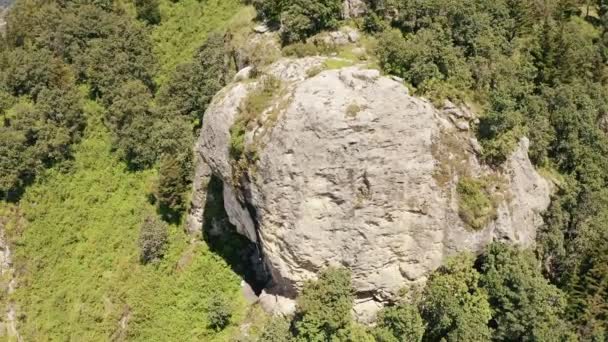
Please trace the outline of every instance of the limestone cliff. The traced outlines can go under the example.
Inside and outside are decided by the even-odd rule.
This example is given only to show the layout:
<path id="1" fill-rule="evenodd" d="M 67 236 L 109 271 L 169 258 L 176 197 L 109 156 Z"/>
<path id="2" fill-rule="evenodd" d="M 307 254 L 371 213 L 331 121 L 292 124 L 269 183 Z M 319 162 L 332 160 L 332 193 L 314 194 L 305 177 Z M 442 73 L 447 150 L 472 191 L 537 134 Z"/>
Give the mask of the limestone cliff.
<path id="1" fill-rule="evenodd" d="M 260 246 L 266 268 L 272 279 L 267 292 L 293 297 L 304 280 L 315 277 L 316 272 L 330 264 L 343 265 L 352 270 L 360 308 L 375 308 L 374 302 L 389 301 L 405 286 L 419 283 L 448 256 L 461 251 L 479 251 L 491 241 L 498 239 L 526 245 L 534 244 L 536 228 L 542 223 L 540 214 L 549 204 L 550 186 L 534 169 L 527 156 L 528 141 L 524 138 L 501 170 L 494 170 L 482 165 L 477 158 L 480 147 L 469 128 L 476 121 L 472 111 L 448 102 L 438 110 L 427 100 L 412 96 L 400 80 L 382 76 L 378 71 L 356 66 L 321 71 L 324 61 L 321 57 L 292 60 L 284 59 L 272 65 L 257 79 L 235 82 L 218 94 L 206 113 L 196 150 L 199 158 L 195 182 L 194 209 L 190 219 L 193 229 L 199 229 L 206 178 L 212 173 L 224 181 L 224 205 L 230 220 L 239 232 Z M 230 151 L 232 125 L 241 113 L 242 102 L 270 75 L 282 81 L 271 103 L 248 127 L 245 143 L 255 147 L 255 155 L 244 168 L 236 163 Z M 498 198 L 494 214 L 481 229 L 474 229 L 460 218 L 457 185 L 461 177 L 494 179 L 497 184 L 494 191 Z"/>

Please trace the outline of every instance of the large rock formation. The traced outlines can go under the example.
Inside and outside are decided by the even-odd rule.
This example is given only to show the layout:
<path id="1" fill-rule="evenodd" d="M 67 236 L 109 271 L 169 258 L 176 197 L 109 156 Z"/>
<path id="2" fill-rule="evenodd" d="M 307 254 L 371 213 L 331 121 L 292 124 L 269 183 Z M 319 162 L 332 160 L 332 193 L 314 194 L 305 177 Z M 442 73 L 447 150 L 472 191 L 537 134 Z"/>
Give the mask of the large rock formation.
<path id="1" fill-rule="evenodd" d="M 231 127 L 240 113 L 239 107 L 265 76 L 252 80 L 232 84 L 217 95 L 206 114 L 197 147 L 202 161 L 198 168 L 202 179 L 209 169 L 224 182 L 224 205 L 230 220 L 240 232 L 261 247 L 266 268 L 273 279 L 267 292 L 293 297 L 303 282 L 328 265 L 344 265 L 352 270 L 354 283 L 362 310 L 373 311 L 379 306 L 368 300 L 390 301 L 403 287 L 421 282 L 449 256 L 460 251 L 479 251 L 491 241 L 498 239 L 526 245 L 534 244 L 536 228 L 542 223 L 540 214 L 549 204 L 550 186 L 534 169 L 527 156 L 528 141 L 524 138 L 501 170 L 492 170 L 479 163 L 476 156 L 480 148 L 469 129 L 476 119 L 470 110 L 448 103 L 439 111 L 429 101 L 409 95 L 408 90 L 399 80 L 381 76 L 378 71 L 356 66 L 318 72 L 324 62 L 320 57 L 295 60 L 280 60 L 265 71 L 282 81 L 282 85 L 265 111 L 250 125 L 245 141 L 258 152 L 244 170 L 235 170 L 236 163 L 230 152 Z M 470 227 L 459 217 L 459 201 L 456 186 L 460 177 L 497 179 L 500 184 L 495 190 L 501 199 L 496 208 L 496 215 L 479 231 Z M 195 193 L 194 200 L 206 197 Z"/>

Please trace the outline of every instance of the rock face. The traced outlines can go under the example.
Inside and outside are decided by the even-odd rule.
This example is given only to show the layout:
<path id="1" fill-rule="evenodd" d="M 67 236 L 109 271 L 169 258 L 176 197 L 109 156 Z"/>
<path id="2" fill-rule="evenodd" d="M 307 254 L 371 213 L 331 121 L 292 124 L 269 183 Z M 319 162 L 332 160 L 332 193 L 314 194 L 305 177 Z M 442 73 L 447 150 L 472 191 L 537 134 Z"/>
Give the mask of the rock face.
<path id="1" fill-rule="evenodd" d="M 477 162 L 476 152 L 481 148 L 468 129 L 475 119 L 471 111 L 448 103 L 440 111 L 424 99 L 411 96 L 403 83 L 357 66 L 323 71 L 307 78 L 307 70 L 320 67 L 323 61 L 320 57 L 295 60 L 281 60 L 265 71 L 282 80 L 288 104 L 270 106 L 267 112 L 279 113 L 272 126 L 262 125 L 251 129 L 245 141 L 258 144 L 257 158 L 235 185 L 232 157 L 229 152 L 231 127 L 239 112 L 239 105 L 261 81 L 232 84 L 218 94 L 206 113 L 197 149 L 199 154 L 213 173 L 224 181 L 224 204 L 231 222 L 239 232 L 261 247 L 266 268 L 273 279 L 267 292 L 293 298 L 303 282 L 328 265 L 342 265 L 351 269 L 360 307 L 355 309 L 362 318 L 380 306 L 369 301 L 391 301 L 403 287 L 424 282 L 428 274 L 439 266 L 446 257 L 461 251 L 478 251 L 495 239 L 526 245 L 534 244 L 536 228 L 542 223 L 540 213 L 549 206 L 550 186 L 534 169 L 527 156 L 528 141 L 524 138 L 502 170 L 492 171 Z M 496 218 L 477 232 L 460 220 L 456 183 L 463 176 L 472 177 L 492 176 L 504 180 L 503 200 L 498 207 Z M 206 174 L 206 167 L 199 167 L 201 174 Z"/>
<path id="2" fill-rule="evenodd" d="M 349 18 L 358 17 L 364 14 L 366 10 L 366 5 L 364 0 L 344 0 L 343 5 L 343 15 L 345 18 Z"/>

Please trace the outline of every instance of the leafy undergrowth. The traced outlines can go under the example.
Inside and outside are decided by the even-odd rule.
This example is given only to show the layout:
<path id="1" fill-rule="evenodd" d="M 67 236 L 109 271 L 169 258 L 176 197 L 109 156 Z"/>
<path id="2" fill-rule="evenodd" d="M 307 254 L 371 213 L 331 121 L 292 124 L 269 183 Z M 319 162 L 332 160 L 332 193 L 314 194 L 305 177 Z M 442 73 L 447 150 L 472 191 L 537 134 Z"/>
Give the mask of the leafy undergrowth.
<path id="1" fill-rule="evenodd" d="M 140 224 L 145 216 L 154 212 L 146 197 L 155 171 L 133 173 L 125 170 L 124 164 L 111 154 L 110 137 L 99 121 L 101 108 L 93 102 L 87 104 L 90 121 L 86 139 L 77 147 L 71 171 L 66 174 L 53 169 L 27 190 L 20 204 L 19 213 L 28 221 L 23 229 L 10 229 L 13 225 L 6 227 L 15 247 L 15 266 L 18 272 L 19 286 L 13 297 L 19 308 L 19 330 L 25 341 L 46 341 L 50 340 L 91 341 L 123 340 L 138 341 L 226 341 L 239 332 L 237 324 L 245 319 L 246 305 L 239 292 L 239 279 L 222 259 L 210 251 L 203 242 L 189 243 L 189 238 L 179 226 L 171 225 L 169 231 L 169 246 L 164 259 L 144 266 L 139 263 L 138 238 Z M 232 323 L 220 333 L 209 327 L 207 308 L 213 299 L 219 296 L 231 304 L 233 312 Z"/>
<path id="2" fill-rule="evenodd" d="M 198 47 L 202 44 L 210 32 L 226 29 L 232 17 L 236 15 L 243 6 L 240 0 L 183 0 L 176 2 L 168 0 L 160 0 L 160 9 L 162 18 L 161 22 L 152 32 L 155 48 L 155 53 L 159 60 L 159 83 L 163 82 L 177 65 L 190 60 Z"/>

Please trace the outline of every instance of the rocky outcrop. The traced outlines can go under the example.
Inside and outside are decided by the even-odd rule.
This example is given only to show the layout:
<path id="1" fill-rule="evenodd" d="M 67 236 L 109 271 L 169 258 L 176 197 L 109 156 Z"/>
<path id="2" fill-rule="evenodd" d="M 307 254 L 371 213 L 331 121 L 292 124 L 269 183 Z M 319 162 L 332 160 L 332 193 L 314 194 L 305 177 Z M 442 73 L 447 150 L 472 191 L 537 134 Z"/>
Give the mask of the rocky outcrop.
<path id="1" fill-rule="evenodd" d="M 205 115 L 197 150 L 201 158 L 224 183 L 224 204 L 230 220 L 241 234 L 260 245 L 265 264 L 273 279 L 266 293 L 293 297 L 306 279 L 314 278 L 319 270 L 329 265 L 342 265 L 351 269 L 358 298 L 356 312 L 366 318 L 379 307 L 378 302 L 391 301 L 403 287 L 420 283 L 449 256 L 460 251 L 478 251 L 495 239 L 526 245 L 534 244 L 536 228 L 542 223 L 540 214 L 549 204 L 550 186 L 534 169 L 527 156 L 528 141 L 524 138 L 502 170 L 491 170 L 478 162 L 477 155 L 481 148 L 469 130 L 476 120 L 471 110 L 449 103 L 438 110 L 427 100 L 411 96 L 403 83 L 358 66 L 312 73 L 306 71 L 322 68 L 323 58 L 307 58 L 295 60 L 280 60 L 265 71 L 284 82 L 280 93 L 249 129 L 245 141 L 256 146 L 256 157 L 242 174 L 235 173 L 235 162 L 229 152 L 231 127 L 239 113 L 239 106 L 253 89 L 261 85 L 260 79 L 230 85 L 216 96 Z M 496 210 L 496 217 L 480 230 L 474 230 L 460 219 L 456 183 L 464 176 L 499 178 L 501 186 L 496 188 L 502 199 Z M 267 307 L 281 306 L 278 300 L 266 299 Z"/>
<path id="2" fill-rule="evenodd" d="M 364 0 L 344 0 L 343 5 L 343 16 L 346 18 L 350 18 L 359 17 L 364 14 L 367 8 Z"/>

